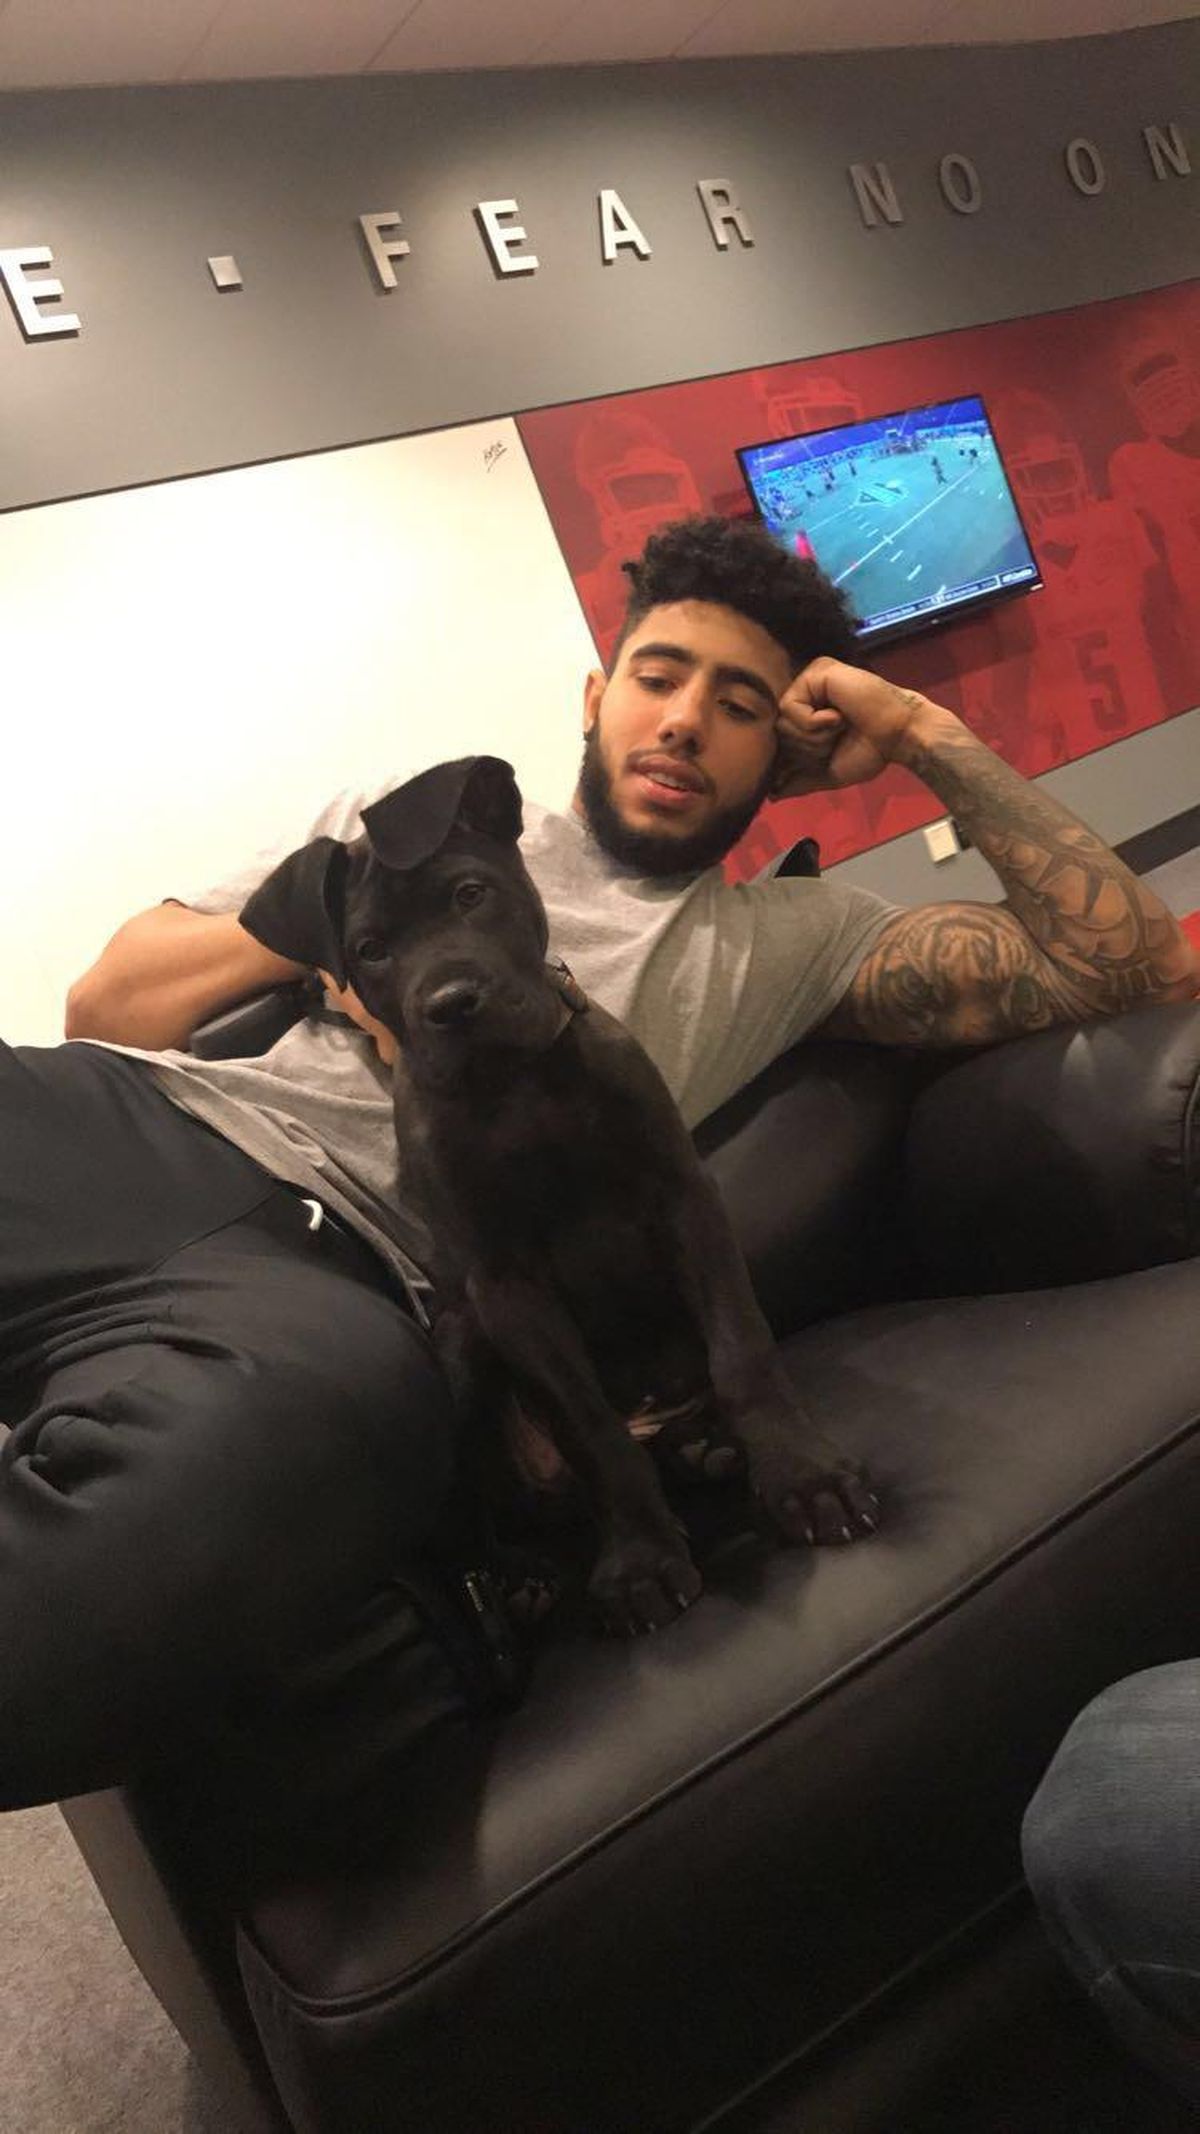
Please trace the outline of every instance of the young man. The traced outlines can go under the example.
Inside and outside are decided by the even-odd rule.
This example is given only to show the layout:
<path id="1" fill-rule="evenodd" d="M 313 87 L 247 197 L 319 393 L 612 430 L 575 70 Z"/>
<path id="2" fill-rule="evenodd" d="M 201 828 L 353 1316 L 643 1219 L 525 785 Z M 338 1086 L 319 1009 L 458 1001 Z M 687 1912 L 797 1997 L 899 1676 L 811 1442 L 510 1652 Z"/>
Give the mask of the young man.
<path id="1" fill-rule="evenodd" d="M 132 919 L 70 995 L 67 1047 L 0 1053 L 0 1304 L 5 1323 L 0 1405 L 14 1427 L 0 1471 L 0 1804 L 14 1805 L 109 1784 L 189 1732 L 202 1736 L 268 1692 L 283 1671 L 375 1609 L 400 1552 L 428 1534 L 451 1470 L 451 1420 L 421 1336 L 423 1238 L 408 1214 L 391 1124 L 386 1036 L 347 993 L 344 1018 L 298 1025 L 262 1060 L 205 1064 L 179 1050 L 197 1024 L 234 1000 L 296 973 L 241 929 L 238 913 L 276 854 L 230 884 Z M 854 639 L 842 598 L 816 571 L 751 527 L 698 519 L 654 535 L 636 567 L 626 630 L 609 673 L 587 679 L 584 766 L 571 812 L 530 808 L 522 852 L 548 907 L 552 948 L 648 1048 L 692 1125 L 809 1031 L 909 1044 L 975 1044 L 1196 991 L 1195 958 L 1171 916 L 1080 822 L 1013 774 L 951 714 L 850 665 Z M 716 865 L 768 795 L 863 782 L 895 760 L 916 771 L 969 831 L 1006 886 L 1005 906 L 941 905 L 906 913 L 834 880 L 726 884 Z M 311 831 L 353 835 L 359 803 L 343 797 Z"/>

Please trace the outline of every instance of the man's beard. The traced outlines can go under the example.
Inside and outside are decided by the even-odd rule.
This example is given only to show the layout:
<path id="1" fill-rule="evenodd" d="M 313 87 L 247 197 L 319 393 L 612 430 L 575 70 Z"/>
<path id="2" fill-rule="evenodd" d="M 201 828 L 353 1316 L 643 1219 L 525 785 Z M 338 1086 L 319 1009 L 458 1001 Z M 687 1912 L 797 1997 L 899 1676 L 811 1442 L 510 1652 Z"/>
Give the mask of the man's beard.
<path id="1" fill-rule="evenodd" d="M 601 754 L 598 721 L 586 734 L 578 790 L 587 826 L 598 844 L 614 861 L 652 878 L 699 872 L 723 859 L 749 827 L 769 793 L 774 767 L 769 766 L 755 791 L 746 800 L 718 811 L 703 827 L 690 835 L 676 835 L 628 826 L 618 812 L 612 797 L 612 778 Z"/>

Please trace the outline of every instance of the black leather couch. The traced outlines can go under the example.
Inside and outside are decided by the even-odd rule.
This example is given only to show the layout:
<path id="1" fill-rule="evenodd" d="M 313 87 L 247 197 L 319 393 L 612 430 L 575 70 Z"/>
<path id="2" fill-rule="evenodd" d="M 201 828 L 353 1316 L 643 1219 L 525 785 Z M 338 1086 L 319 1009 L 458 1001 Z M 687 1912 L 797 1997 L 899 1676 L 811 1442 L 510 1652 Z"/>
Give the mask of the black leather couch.
<path id="1" fill-rule="evenodd" d="M 879 1537 L 851 1549 L 730 1556 L 692 1611 L 664 1634 L 627 1644 L 562 1632 L 547 1639 L 522 1704 L 505 1717 L 468 1724 L 454 1704 L 362 1808 L 339 1808 L 346 1858 L 287 1855 L 227 1876 L 190 1821 L 175 1776 L 65 1804 L 66 1817 L 143 1972 L 247 2130 L 293 2127 L 309 2134 L 663 2134 L 756 2123 L 744 2096 L 790 2062 L 797 2125 L 828 2134 L 875 2125 L 855 2084 L 873 2032 L 898 2005 L 904 2021 L 1019 1918 L 1018 1819 L 1061 1733 L 1092 1693 L 1130 1670 L 1200 1651 L 1200 1004 L 1145 1009 L 1075 1032 L 1047 1032 L 971 1058 L 933 1062 L 848 1044 L 801 1046 L 704 1127 L 698 1139 L 726 1197 L 790 1369 L 832 1437 L 868 1459 L 886 1508 Z M 275 1766 L 281 1808 L 313 1783 L 302 1701 L 288 1762 Z M 351 1767 L 356 1723 L 352 1699 L 341 1722 Z"/>

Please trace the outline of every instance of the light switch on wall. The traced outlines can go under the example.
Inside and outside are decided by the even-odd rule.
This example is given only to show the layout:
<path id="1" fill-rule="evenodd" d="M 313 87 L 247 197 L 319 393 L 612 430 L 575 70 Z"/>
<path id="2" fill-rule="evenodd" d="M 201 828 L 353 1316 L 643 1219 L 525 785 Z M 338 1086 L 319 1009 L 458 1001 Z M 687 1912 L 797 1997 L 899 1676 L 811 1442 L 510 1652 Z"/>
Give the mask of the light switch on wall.
<path id="1" fill-rule="evenodd" d="M 960 846 L 952 820 L 945 819 L 926 827 L 923 832 L 928 851 L 937 864 L 958 855 Z"/>

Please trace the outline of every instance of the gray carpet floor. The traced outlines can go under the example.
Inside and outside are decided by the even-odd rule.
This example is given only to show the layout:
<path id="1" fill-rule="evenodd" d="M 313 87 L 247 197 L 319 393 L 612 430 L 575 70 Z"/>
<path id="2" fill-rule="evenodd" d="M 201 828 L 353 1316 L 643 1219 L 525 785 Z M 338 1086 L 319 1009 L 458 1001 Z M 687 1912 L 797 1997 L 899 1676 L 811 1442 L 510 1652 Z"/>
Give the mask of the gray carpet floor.
<path id="1" fill-rule="evenodd" d="M 45 1806 L 0 1817 L 0 2134 L 238 2134 L 234 2124 L 211 2097 L 185 2047 L 128 1956 L 57 1808 Z"/>
<path id="2" fill-rule="evenodd" d="M 239 2134 L 234 2122 L 208 2091 L 183 2044 L 129 1957 L 56 1808 L 40 1808 L 0 1817 L 0 2134 Z M 1147 877 L 1179 915 L 1200 908 L 1200 853 L 1192 853 Z M 1071 2134 L 1092 2122 L 1068 2116 L 1052 2124 Z M 1178 2124 L 1162 2105 L 1161 2128 Z M 931 2131 L 952 2123 L 930 2118 Z M 1016 2122 L 1003 2134 L 1023 2134 Z"/>

